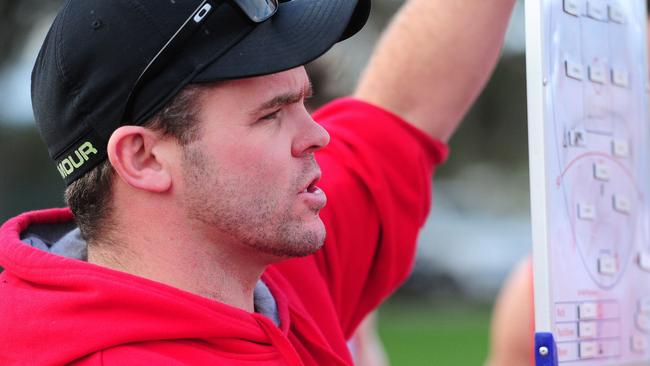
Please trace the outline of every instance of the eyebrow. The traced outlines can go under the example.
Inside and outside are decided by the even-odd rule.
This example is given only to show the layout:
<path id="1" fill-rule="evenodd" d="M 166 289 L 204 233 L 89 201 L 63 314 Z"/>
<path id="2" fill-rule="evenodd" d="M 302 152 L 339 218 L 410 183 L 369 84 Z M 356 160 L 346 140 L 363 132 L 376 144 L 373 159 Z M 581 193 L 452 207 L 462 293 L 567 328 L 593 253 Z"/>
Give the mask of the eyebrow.
<path id="1" fill-rule="evenodd" d="M 300 102 L 304 98 L 310 98 L 313 94 L 313 89 L 310 81 L 303 89 L 297 92 L 289 92 L 277 95 L 267 101 L 262 103 L 259 107 L 255 108 L 251 113 L 251 115 L 257 115 L 263 111 Z"/>

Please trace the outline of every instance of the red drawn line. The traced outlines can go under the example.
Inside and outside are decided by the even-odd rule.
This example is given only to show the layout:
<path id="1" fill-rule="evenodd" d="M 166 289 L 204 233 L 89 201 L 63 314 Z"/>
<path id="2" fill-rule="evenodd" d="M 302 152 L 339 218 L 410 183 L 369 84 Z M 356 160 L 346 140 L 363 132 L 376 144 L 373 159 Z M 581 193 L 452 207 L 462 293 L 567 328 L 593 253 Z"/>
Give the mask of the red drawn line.
<path id="1" fill-rule="evenodd" d="M 608 154 L 600 152 L 588 152 L 579 155 L 570 161 L 566 166 L 562 173 L 557 177 L 556 182 L 557 186 L 560 187 L 563 178 L 571 167 L 575 164 L 580 160 L 584 158 L 591 157 L 600 157 L 612 161 L 621 168 L 628 177 L 632 182 L 641 200 L 644 201 L 644 197 L 634 177 L 625 165 Z M 578 246 L 576 233 L 575 230 L 575 218 L 572 218 L 570 227 L 571 231 L 572 247 L 573 250 L 578 250 L 577 246 Z"/>
<path id="2" fill-rule="evenodd" d="M 600 152 L 588 152 L 577 156 L 568 163 L 562 173 L 557 177 L 556 183 L 559 187 L 564 176 L 568 171 L 577 161 L 587 157 L 594 156 L 601 157 L 613 162 L 620 167 L 632 182 L 639 196 L 643 201 L 643 194 L 639 187 L 633 174 L 629 170 L 626 166 L 619 161 L 608 154 Z"/>

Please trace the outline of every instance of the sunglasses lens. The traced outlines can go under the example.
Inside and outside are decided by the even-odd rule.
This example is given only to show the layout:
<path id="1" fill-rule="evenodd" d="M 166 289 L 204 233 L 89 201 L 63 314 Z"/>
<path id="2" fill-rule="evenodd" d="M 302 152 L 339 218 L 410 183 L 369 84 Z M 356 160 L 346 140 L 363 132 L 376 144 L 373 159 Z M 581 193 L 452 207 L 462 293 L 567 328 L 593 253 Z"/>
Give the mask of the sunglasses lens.
<path id="1" fill-rule="evenodd" d="M 278 6 L 278 0 L 234 0 L 238 5 L 247 15 L 251 20 L 257 23 L 262 22 L 268 19 L 276 13 Z"/>

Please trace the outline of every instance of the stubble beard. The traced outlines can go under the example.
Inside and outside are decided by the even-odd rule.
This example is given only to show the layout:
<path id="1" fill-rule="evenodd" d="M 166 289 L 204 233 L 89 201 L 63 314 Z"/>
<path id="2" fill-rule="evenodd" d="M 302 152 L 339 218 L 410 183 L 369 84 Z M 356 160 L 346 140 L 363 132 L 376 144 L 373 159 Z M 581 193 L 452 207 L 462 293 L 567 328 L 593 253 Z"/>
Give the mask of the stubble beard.
<path id="1" fill-rule="evenodd" d="M 183 153 L 183 169 L 187 193 L 186 198 L 186 208 L 188 217 L 207 225 L 220 233 L 227 235 L 235 241 L 265 254 L 283 258 L 291 258 L 308 256 L 318 251 L 323 245 L 325 237 L 325 228 L 319 217 L 315 219 L 317 227 L 310 227 L 299 217 L 294 216 L 291 211 L 291 197 L 283 203 L 281 198 L 284 195 L 267 191 L 253 193 L 249 191 L 243 191 L 241 187 L 266 187 L 263 183 L 242 182 L 240 177 L 228 177 L 221 175 L 216 164 L 212 164 L 200 147 L 185 147 Z"/>

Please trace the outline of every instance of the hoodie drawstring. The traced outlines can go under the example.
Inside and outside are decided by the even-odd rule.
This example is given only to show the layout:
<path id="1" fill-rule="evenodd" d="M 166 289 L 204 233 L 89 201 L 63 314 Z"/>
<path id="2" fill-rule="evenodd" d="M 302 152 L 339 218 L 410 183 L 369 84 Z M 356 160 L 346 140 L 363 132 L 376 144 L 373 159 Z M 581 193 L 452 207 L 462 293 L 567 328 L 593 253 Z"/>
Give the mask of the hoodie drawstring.
<path id="1" fill-rule="evenodd" d="M 275 324 L 272 324 L 271 321 L 260 317 L 255 317 L 256 320 L 266 334 L 270 339 L 273 346 L 276 347 L 283 358 L 291 366 L 304 366 L 304 364 L 294 348 L 289 341 L 280 331 Z"/>
<path id="2" fill-rule="evenodd" d="M 335 353 L 330 349 L 322 346 L 327 343 L 327 341 L 320 330 L 312 326 L 312 323 L 307 320 L 300 311 L 296 311 L 290 307 L 290 310 L 295 331 L 303 330 L 302 334 L 300 335 L 303 342 L 306 341 L 310 343 L 316 349 L 323 355 L 318 359 L 324 359 L 321 357 L 325 357 L 329 359 L 327 365 L 332 365 L 350 366 L 351 364 L 347 362 L 339 355 Z"/>

